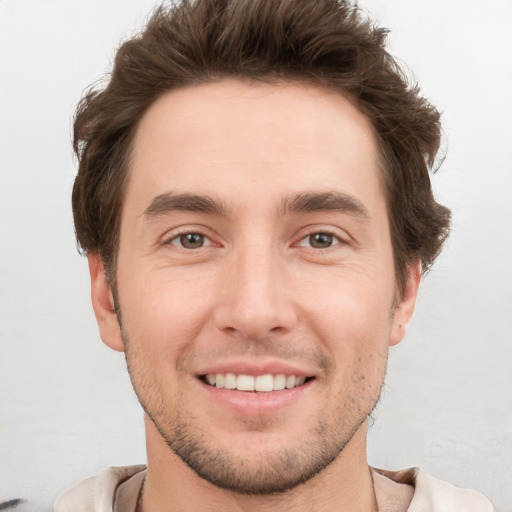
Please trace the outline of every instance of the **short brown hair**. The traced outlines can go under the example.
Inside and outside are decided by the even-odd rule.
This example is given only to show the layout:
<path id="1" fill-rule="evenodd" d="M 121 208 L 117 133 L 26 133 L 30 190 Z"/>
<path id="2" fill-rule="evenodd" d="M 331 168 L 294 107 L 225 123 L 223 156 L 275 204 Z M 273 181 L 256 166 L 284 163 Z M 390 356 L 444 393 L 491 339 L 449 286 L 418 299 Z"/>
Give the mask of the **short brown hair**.
<path id="1" fill-rule="evenodd" d="M 418 88 L 410 85 L 396 62 L 385 50 L 386 30 L 374 26 L 355 5 L 343 0 L 186 0 L 156 9 L 142 33 L 119 47 L 109 81 L 104 89 L 89 90 L 78 106 L 74 126 L 74 147 L 79 163 L 72 199 L 77 240 L 83 250 L 99 253 L 103 258 L 111 284 L 115 282 L 116 256 L 119 242 L 120 220 L 129 167 L 131 144 L 138 123 L 150 105 L 165 92 L 173 89 L 231 78 L 262 80 L 268 82 L 299 81 L 336 90 L 350 98 L 370 120 L 374 127 L 381 153 L 398 287 L 403 292 L 409 264 L 420 261 L 424 272 L 431 266 L 449 232 L 450 212 L 434 200 L 429 175 L 440 145 L 440 117 L 438 111 L 420 96 Z"/>

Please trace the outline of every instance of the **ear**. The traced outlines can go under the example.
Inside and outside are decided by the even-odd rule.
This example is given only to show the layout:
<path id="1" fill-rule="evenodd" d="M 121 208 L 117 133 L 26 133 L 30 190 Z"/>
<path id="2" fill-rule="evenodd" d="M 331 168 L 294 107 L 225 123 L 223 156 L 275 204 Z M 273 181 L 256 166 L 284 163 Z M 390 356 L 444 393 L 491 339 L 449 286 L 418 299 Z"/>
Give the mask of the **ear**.
<path id="1" fill-rule="evenodd" d="M 406 333 L 406 329 L 414 311 L 421 275 L 421 265 L 419 261 L 416 264 L 408 266 L 408 275 L 402 299 L 394 311 L 393 316 L 392 326 L 390 334 L 389 345 L 392 346 L 401 342 Z"/>
<path id="2" fill-rule="evenodd" d="M 111 348 L 117 351 L 124 351 L 124 347 L 121 334 L 121 330 L 118 321 L 114 308 L 114 301 L 112 292 L 107 280 L 103 261 L 100 255 L 96 253 L 88 253 L 88 259 L 91 282 L 91 295 L 92 303 L 102 341 Z"/>

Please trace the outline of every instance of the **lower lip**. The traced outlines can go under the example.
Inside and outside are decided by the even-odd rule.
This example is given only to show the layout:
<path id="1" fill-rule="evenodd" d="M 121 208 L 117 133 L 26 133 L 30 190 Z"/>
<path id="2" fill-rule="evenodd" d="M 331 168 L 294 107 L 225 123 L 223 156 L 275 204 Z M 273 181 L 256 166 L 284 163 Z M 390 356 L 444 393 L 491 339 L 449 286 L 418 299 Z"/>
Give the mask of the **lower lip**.
<path id="1" fill-rule="evenodd" d="M 198 380 L 204 390 L 211 399 L 241 415 L 258 416 L 275 413 L 282 409 L 295 403 L 310 389 L 313 381 L 309 381 L 302 385 L 295 388 L 269 392 L 247 392 L 222 388 L 217 388 Z"/>

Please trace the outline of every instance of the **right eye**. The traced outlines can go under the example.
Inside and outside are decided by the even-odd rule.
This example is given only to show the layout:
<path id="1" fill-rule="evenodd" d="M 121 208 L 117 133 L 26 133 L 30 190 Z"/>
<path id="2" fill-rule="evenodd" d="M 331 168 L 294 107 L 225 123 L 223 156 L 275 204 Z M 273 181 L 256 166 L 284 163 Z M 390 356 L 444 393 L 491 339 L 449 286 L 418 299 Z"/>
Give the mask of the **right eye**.
<path id="1" fill-rule="evenodd" d="M 187 233 L 182 233 L 171 239 L 168 243 L 175 246 L 190 250 L 197 249 L 207 246 L 212 244 L 208 237 L 200 233 L 194 232 Z"/>

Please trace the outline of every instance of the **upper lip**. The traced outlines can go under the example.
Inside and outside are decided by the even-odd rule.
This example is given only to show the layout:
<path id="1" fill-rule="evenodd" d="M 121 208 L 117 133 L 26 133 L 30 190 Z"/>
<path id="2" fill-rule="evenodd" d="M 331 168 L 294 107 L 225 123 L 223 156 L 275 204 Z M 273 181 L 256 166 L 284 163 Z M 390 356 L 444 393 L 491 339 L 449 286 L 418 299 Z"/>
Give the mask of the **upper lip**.
<path id="1" fill-rule="evenodd" d="M 237 375 L 243 374 L 256 376 L 268 374 L 276 375 L 281 374 L 289 376 L 293 375 L 297 377 L 310 377 L 314 376 L 314 372 L 298 365 L 279 360 L 253 360 L 230 360 L 217 363 L 206 367 L 198 372 L 198 376 L 210 374 L 218 374 L 233 373 Z"/>

